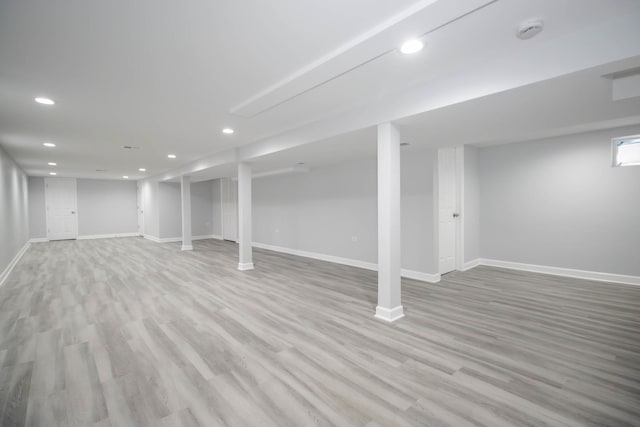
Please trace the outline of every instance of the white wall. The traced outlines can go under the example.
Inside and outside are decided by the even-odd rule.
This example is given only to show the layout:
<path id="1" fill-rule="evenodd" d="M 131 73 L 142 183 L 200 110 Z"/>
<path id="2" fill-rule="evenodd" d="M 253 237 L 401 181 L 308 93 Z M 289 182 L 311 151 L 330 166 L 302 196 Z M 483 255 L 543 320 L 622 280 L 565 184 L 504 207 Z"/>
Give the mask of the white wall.
<path id="1" fill-rule="evenodd" d="M 159 238 L 174 238 L 182 236 L 181 209 L 181 188 L 179 183 L 167 182 L 160 182 L 158 185 L 158 203 L 159 225 Z"/>
<path id="2" fill-rule="evenodd" d="M 132 181 L 102 180 L 90 179 L 77 179 L 78 236 L 133 233 L 138 232 L 137 221 L 137 187 L 136 182 Z"/>
<path id="3" fill-rule="evenodd" d="M 159 192 L 159 183 L 155 181 L 141 181 L 139 187 L 142 194 L 143 215 L 144 223 L 144 228 L 143 235 L 148 236 L 159 238 L 160 234 L 159 229 L 158 194 Z"/>
<path id="4" fill-rule="evenodd" d="M 32 239 L 47 238 L 46 221 L 45 188 L 44 178 L 42 177 L 28 177 L 28 193 L 29 215 L 29 237 Z"/>
<path id="5" fill-rule="evenodd" d="M 212 181 L 211 182 L 212 200 L 213 204 L 212 209 L 213 217 L 212 230 L 212 234 L 218 236 L 222 236 L 222 207 L 221 180 L 217 179 Z"/>
<path id="6" fill-rule="evenodd" d="M 22 170 L 8 155 L 0 146 L 0 243 L 0 278 L 4 277 L 3 273 L 28 241 L 29 237 L 28 195 L 27 176 Z"/>
<path id="7" fill-rule="evenodd" d="M 479 153 L 480 199 L 480 253 L 483 258 L 609 273 L 640 276 L 640 166 L 611 168 L 611 137 L 640 133 L 640 126 L 521 143 L 482 148 Z"/>
<path id="8" fill-rule="evenodd" d="M 372 263 L 377 263 L 377 191 L 376 158 L 368 158 L 328 167 L 315 169 L 308 173 L 282 175 L 253 180 L 253 233 L 255 242 L 276 246 Z M 433 179 L 435 152 L 430 150 L 402 152 L 402 268 L 427 273 L 436 273 L 433 240 Z"/>
<path id="9" fill-rule="evenodd" d="M 213 181 L 204 181 L 191 184 L 191 207 L 192 229 L 192 236 L 208 236 L 214 234 L 213 230 L 214 210 L 214 200 Z"/>
<path id="10" fill-rule="evenodd" d="M 136 183 L 131 181 L 100 180 L 90 179 L 77 179 L 78 236 L 125 234 L 138 232 L 137 225 L 137 192 Z M 29 191 L 29 218 L 30 230 L 29 237 L 34 239 L 47 237 L 46 226 L 46 211 L 44 177 L 29 177 L 28 181 Z"/>
<path id="11" fill-rule="evenodd" d="M 464 210 L 462 218 L 464 225 L 464 262 L 469 262 L 480 258 L 480 193 L 478 148 L 470 146 L 464 146 Z"/>

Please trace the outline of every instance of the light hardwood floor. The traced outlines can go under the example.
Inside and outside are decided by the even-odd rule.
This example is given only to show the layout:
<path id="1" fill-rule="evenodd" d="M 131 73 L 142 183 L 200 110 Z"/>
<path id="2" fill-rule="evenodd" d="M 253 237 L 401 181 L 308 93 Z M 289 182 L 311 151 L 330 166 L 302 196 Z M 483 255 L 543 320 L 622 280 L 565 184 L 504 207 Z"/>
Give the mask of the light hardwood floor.
<path id="1" fill-rule="evenodd" d="M 255 249 L 256 271 L 238 272 L 235 244 L 212 240 L 194 242 L 194 252 L 180 252 L 180 244 L 158 244 L 138 238 L 54 242 L 32 245 L 0 290 L 0 426 L 329 426 L 640 426 L 640 287 L 608 284 L 481 267 L 462 273 L 450 273 L 437 285 L 403 279 L 403 301 L 406 317 L 390 325 L 374 318 L 377 273 Z"/>

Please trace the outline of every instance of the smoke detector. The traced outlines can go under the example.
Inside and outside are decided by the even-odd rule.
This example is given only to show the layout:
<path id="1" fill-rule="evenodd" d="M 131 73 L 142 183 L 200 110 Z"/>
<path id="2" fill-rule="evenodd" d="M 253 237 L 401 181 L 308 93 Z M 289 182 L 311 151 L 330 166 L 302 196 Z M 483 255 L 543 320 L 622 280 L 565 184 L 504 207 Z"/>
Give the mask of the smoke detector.
<path id="1" fill-rule="evenodd" d="M 529 39 L 535 36 L 541 32 L 544 27 L 544 23 L 542 19 L 530 19 L 522 22 L 519 26 L 516 34 L 518 38 L 524 40 Z"/>

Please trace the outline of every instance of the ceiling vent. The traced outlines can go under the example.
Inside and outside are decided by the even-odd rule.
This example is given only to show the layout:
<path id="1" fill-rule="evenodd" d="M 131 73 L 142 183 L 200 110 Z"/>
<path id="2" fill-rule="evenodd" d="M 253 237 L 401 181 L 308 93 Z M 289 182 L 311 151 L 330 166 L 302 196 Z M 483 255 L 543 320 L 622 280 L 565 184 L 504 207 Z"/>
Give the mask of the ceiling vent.
<path id="1" fill-rule="evenodd" d="M 544 26 L 544 22 L 540 19 L 530 19 L 522 22 L 518 28 L 517 35 L 518 38 L 524 40 L 532 38 L 538 34 L 542 31 Z"/>

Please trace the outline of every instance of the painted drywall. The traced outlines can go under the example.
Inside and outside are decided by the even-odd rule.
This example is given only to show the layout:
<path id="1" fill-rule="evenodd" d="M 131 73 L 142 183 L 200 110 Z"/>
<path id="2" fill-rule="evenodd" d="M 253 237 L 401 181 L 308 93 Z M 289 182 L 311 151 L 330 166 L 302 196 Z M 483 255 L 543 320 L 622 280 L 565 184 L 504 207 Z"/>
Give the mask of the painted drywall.
<path id="1" fill-rule="evenodd" d="M 367 158 L 327 167 L 314 169 L 308 173 L 283 175 L 262 178 L 253 180 L 253 227 L 254 241 L 259 243 L 372 263 L 377 263 L 377 182 L 375 158 Z M 430 150 L 402 152 L 402 197 L 401 201 L 402 229 L 402 268 L 427 273 L 435 272 L 433 241 L 433 182 L 434 152 Z"/>
<path id="2" fill-rule="evenodd" d="M 213 230 L 214 206 L 213 201 L 214 193 L 212 188 L 214 185 L 214 181 L 203 181 L 191 184 L 191 207 L 192 229 L 192 236 L 206 236 L 214 234 Z"/>
<path id="3" fill-rule="evenodd" d="M 87 236 L 133 233 L 138 232 L 137 203 L 137 186 L 135 181 L 128 181 L 84 179 L 77 179 L 78 237 Z"/>
<path id="4" fill-rule="evenodd" d="M 478 152 L 480 184 L 480 252 L 482 258 L 617 274 L 640 275 L 640 228 L 637 223 L 640 216 L 640 166 L 611 167 L 611 137 L 640 134 L 640 127 L 630 127 L 513 144 L 481 148 Z"/>
<path id="5" fill-rule="evenodd" d="M 464 186 L 463 190 L 464 198 L 463 220 L 464 228 L 464 262 L 469 262 L 480 258 L 480 186 L 478 156 L 478 148 L 471 146 L 464 146 Z"/>
<path id="6" fill-rule="evenodd" d="M 159 239 L 182 237 L 182 225 L 181 220 L 182 216 L 181 209 L 181 189 L 179 183 L 165 182 L 160 182 L 158 185 L 158 199 L 157 199 L 159 226 Z"/>
<path id="7" fill-rule="evenodd" d="M 143 235 L 158 239 L 160 237 L 159 226 L 158 198 L 159 188 L 159 183 L 156 181 L 141 181 L 139 184 L 140 191 L 142 192 L 143 220 Z"/>
<path id="8" fill-rule="evenodd" d="M 222 236 L 222 208 L 221 179 L 216 179 L 212 181 L 211 189 L 212 193 L 212 204 L 213 202 L 212 211 L 213 215 L 212 228 L 212 234 L 216 236 Z"/>
<path id="9" fill-rule="evenodd" d="M 6 152 L 0 146 L 0 243 L 0 277 L 3 277 L 3 273 L 29 241 L 28 191 L 27 176 Z"/>
<path id="10" fill-rule="evenodd" d="M 29 215 L 29 235 L 30 239 L 46 239 L 47 235 L 46 224 L 45 186 L 44 177 L 28 177 L 28 193 Z"/>

